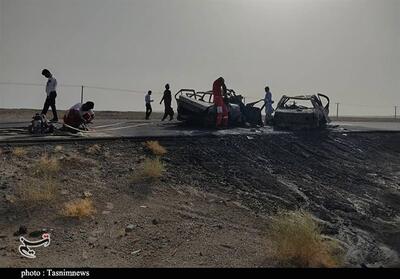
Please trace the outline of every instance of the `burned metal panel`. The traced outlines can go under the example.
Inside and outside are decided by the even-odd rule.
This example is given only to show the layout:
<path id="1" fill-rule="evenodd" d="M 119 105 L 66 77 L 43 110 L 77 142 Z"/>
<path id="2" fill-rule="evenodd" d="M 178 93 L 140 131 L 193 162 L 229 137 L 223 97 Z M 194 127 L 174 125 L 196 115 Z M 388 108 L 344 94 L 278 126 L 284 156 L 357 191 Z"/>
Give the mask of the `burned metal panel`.
<path id="1" fill-rule="evenodd" d="M 291 97 L 287 96 L 283 96 L 279 102 L 274 116 L 274 123 L 275 127 L 280 128 L 291 128 L 295 129 L 310 128 L 321 128 L 330 122 L 329 115 L 329 99 L 326 95 L 320 94 L 315 95 L 304 95 Z M 296 105 L 296 100 L 301 101 L 309 101 L 312 106 L 308 107 L 301 105 Z M 324 107 L 321 97 L 324 98 L 327 103 Z M 288 105 L 289 101 L 293 101 L 292 105 Z"/>
<path id="2" fill-rule="evenodd" d="M 216 109 L 212 101 L 212 91 L 202 92 L 197 92 L 192 89 L 181 89 L 174 95 L 178 105 L 177 111 L 178 111 L 178 121 L 195 122 L 207 126 L 211 126 L 215 124 L 216 116 Z M 236 94 L 234 90 L 228 88 L 227 93 L 224 99 L 226 105 L 227 105 L 229 117 L 229 126 L 240 126 L 248 123 L 251 125 L 262 125 L 261 109 L 256 107 L 257 102 L 246 105 L 244 104 L 242 96 Z"/>

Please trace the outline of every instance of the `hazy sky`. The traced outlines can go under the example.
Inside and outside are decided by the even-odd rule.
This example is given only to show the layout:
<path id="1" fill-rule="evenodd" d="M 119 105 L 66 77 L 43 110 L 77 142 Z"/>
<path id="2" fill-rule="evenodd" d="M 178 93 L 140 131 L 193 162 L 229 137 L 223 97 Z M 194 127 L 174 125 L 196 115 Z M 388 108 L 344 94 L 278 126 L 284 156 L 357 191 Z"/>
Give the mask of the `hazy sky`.
<path id="1" fill-rule="evenodd" d="M 180 88 L 211 89 L 212 82 L 219 76 L 224 76 L 229 87 L 254 100 L 262 97 L 265 84 L 270 85 L 275 102 L 284 94 L 297 94 L 323 92 L 331 96 L 332 102 L 341 102 L 343 114 L 380 114 L 390 114 L 394 105 L 400 105 L 400 0 L 0 0 L 0 82 L 42 83 L 41 69 L 46 66 L 54 73 L 60 84 L 79 84 L 128 89 L 161 91 L 165 83 L 169 82 L 174 92 Z M 98 109 L 143 110 L 143 95 L 139 94 L 87 89 L 87 98 L 94 100 Z M 43 87 L 21 87 L 0 85 L 0 107 L 41 107 L 44 98 Z M 60 107 L 68 107 L 79 100 L 80 88 L 60 88 L 58 102 Z M 161 97 L 155 93 L 156 100 Z"/>

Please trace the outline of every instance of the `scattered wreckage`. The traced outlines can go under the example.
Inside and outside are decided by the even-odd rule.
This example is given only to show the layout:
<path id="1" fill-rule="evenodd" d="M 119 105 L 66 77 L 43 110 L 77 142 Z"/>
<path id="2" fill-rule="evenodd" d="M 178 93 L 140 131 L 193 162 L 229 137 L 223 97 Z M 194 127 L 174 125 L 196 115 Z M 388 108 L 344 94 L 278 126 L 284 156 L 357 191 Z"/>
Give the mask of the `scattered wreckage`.
<path id="1" fill-rule="evenodd" d="M 285 95 L 281 99 L 277 105 L 272 123 L 275 129 L 313 129 L 324 128 L 330 121 L 329 116 L 329 107 L 330 101 L 327 96 L 319 93 L 314 95 L 306 95 L 290 97 Z M 212 91 L 202 92 L 197 92 L 192 89 L 181 89 L 174 95 L 178 106 L 178 115 L 177 119 L 180 121 L 197 124 L 207 127 L 213 127 L 216 119 L 216 108 L 212 101 Z M 228 88 L 225 102 L 227 105 L 229 116 L 229 126 L 263 126 L 261 113 L 264 107 L 264 100 L 262 99 L 253 103 L 245 104 L 243 96 L 236 94 L 234 90 Z M 259 102 L 263 104 L 261 107 L 256 107 Z"/>
<path id="2" fill-rule="evenodd" d="M 329 114 L 329 109 L 330 99 L 325 95 L 319 93 L 314 95 L 288 96 L 284 95 L 278 103 L 274 113 L 272 124 L 275 129 L 316 129 L 325 128 L 330 121 Z M 213 91 L 201 92 L 197 92 L 192 89 L 181 89 L 175 95 L 178 114 L 177 119 L 184 122 L 196 124 L 205 127 L 214 127 L 217 114 L 216 107 L 213 102 Z M 228 89 L 224 101 L 228 108 L 229 122 L 230 127 L 240 126 L 245 127 L 257 127 L 263 126 L 262 116 L 261 113 L 264 107 L 264 99 L 258 101 L 246 104 L 242 95 L 237 95 L 234 90 Z M 60 124 L 52 123 L 47 120 L 45 116 L 37 114 L 33 118 L 31 124 L 28 129 L 31 134 L 39 135 L 52 133 L 56 131 L 73 133 L 84 132 L 88 128 L 74 128 L 64 123 L 60 128 Z M 261 103 L 261 107 L 257 106 Z"/>
<path id="3" fill-rule="evenodd" d="M 274 124 L 274 128 L 281 129 L 314 129 L 325 128 L 328 123 L 330 123 L 329 110 L 330 99 L 325 95 L 319 93 L 314 95 L 304 95 L 291 97 L 284 95 L 279 102 L 275 111 L 273 122 Z"/>
<path id="4" fill-rule="evenodd" d="M 197 92 L 193 89 L 181 89 L 174 95 L 177 103 L 177 110 L 178 114 L 177 119 L 188 123 L 198 124 L 207 127 L 215 126 L 217 112 L 216 107 L 213 102 L 213 91 L 201 92 Z M 224 99 L 225 103 L 227 106 L 229 118 L 229 126 L 250 126 L 263 125 L 261 113 L 263 107 L 259 108 L 255 106 L 263 100 L 247 104 L 244 103 L 243 96 L 236 94 L 234 90 L 230 89 L 227 89 L 227 93 Z"/>
<path id="5" fill-rule="evenodd" d="M 28 128 L 29 133 L 38 136 L 49 134 L 57 133 L 68 134 L 75 134 L 84 132 L 88 131 L 87 125 L 81 125 L 77 128 L 71 126 L 65 123 L 52 122 L 47 119 L 45 115 L 37 113 L 32 117 L 32 120 Z"/>
<path id="6" fill-rule="evenodd" d="M 32 134 L 37 135 L 44 134 L 53 133 L 55 129 L 54 125 L 47 120 L 46 116 L 42 114 L 36 113 L 32 118 L 31 124 L 28 127 L 28 131 Z"/>

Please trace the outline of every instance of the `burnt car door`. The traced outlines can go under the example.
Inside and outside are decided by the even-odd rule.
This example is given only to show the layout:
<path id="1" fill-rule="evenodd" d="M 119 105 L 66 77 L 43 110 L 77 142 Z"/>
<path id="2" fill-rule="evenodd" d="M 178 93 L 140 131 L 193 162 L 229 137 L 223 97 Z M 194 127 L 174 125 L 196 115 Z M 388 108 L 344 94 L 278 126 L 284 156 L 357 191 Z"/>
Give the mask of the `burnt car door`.
<path id="1" fill-rule="evenodd" d="M 322 109 L 322 112 L 324 116 L 325 120 L 325 124 L 330 122 L 331 121 L 329 117 L 329 111 L 330 101 L 329 97 L 323 94 L 319 93 L 318 92 L 317 96 L 321 105 Z"/>

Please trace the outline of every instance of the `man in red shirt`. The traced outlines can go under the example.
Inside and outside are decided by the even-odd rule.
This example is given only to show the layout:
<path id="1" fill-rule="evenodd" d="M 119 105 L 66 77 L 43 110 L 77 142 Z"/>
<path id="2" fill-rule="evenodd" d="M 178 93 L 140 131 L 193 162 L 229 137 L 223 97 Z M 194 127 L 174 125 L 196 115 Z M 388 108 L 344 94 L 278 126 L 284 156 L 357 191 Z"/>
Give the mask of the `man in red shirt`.
<path id="1" fill-rule="evenodd" d="M 79 103 L 75 105 L 68 110 L 64 116 L 64 123 L 67 125 L 77 129 L 82 128 L 86 130 L 86 124 L 90 123 L 94 118 L 94 111 L 93 113 L 94 103 L 92 102 L 87 102 L 83 104 Z"/>
<path id="2" fill-rule="evenodd" d="M 228 126 L 228 110 L 226 105 L 224 101 L 224 97 L 226 94 L 226 87 L 224 79 L 221 77 L 214 81 L 213 86 L 213 101 L 215 105 L 217 110 L 216 127 L 220 129 L 221 126 L 226 127 Z"/>

